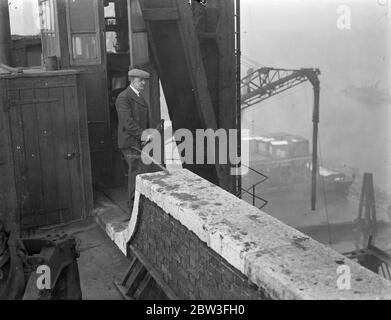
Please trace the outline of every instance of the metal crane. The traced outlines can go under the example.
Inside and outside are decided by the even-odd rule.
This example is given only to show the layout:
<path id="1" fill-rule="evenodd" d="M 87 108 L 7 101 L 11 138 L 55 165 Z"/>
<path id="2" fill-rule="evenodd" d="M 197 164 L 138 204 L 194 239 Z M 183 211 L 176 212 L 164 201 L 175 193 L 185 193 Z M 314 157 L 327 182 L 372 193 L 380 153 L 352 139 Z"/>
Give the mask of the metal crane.
<path id="1" fill-rule="evenodd" d="M 313 124 L 312 168 L 311 203 L 311 210 L 316 210 L 316 184 L 318 163 L 317 150 L 318 127 L 319 119 L 319 106 L 320 84 L 318 76 L 320 73 L 320 69 L 305 68 L 296 70 L 292 69 L 288 69 L 263 67 L 251 72 L 241 80 L 241 109 L 242 111 L 258 103 L 304 82 L 308 81 L 312 84 L 314 92 L 314 103 L 312 120 Z"/>

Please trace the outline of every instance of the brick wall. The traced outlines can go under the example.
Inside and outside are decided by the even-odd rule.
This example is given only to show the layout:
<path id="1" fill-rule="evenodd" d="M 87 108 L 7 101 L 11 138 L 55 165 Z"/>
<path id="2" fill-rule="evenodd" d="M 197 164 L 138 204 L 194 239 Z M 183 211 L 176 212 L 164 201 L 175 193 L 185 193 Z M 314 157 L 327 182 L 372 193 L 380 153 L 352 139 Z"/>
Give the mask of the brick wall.
<path id="1" fill-rule="evenodd" d="M 148 199 L 141 197 L 140 202 L 140 224 L 132 244 L 140 253 L 144 255 L 162 277 L 165 282 L 176 294 L 181 299 L 265 299 L 269 297 L 246 277 L 233 267 L 223 258 L 212 250 L 192 232 Z"/>
<path id="2" fill-rule="evenodd" d="M 99 214 L 98 219 L 109 236 L 124 254 L 132 254 L 130 248 L 142 257 L 143 263 L 150 266 L 163 286 L 175 296 L 182 299 L 391 299 L 391 283 L 338 253 L 245 202 L 187 170 L 176 170 L 169 175 L 162 172 L 144 174 L 137 176 L 134 208 L 129 223 L 115 217 L 111 212 Z M 338 286 L 338 269 L 342 264 L 349 268 L 351 277 L 351 290 L 341 290 Z"/>

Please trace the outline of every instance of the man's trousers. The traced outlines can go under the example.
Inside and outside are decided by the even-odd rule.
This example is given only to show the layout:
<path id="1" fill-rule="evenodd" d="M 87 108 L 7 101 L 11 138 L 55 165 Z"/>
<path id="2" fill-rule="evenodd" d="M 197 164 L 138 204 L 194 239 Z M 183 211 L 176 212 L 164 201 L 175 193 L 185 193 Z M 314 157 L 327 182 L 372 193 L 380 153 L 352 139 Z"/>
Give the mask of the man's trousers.
<path id="1" fill-rule="evenodd" d="M 134 200 L 135 190 L 136 176 L 141 173 L 143 169 L 140 155 L 137 151 L 130 149 L 123 149 L 122 152 L 128 165 L 128 198 L 130 211 L 132 209 Z"/>

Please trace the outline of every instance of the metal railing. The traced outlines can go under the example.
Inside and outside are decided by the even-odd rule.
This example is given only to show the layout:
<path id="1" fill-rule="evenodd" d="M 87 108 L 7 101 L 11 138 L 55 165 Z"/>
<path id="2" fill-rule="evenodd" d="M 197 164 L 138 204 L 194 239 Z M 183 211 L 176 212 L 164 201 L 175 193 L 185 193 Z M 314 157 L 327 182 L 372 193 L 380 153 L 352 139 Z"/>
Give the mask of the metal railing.
<path id="1" fill-rule="evenodd" d="M 245 189 L 241 187 L 241 191 L 236 195 L 241 199 L 244 194 L 248 194 L 251 195 L 252 199 L 252 205 L 256 207 L 256 199 L 262 201 L 263 205 L 258 209 L 263 209 L 268 203 L 268 201 L 257 195 L 256 194 L 256 187 L 260 184 L 268 180 L 268 177 L 260 172 L 250 167 L 246 166 L 242 164 L 242 166 L 246 167 L 247 168 L 251 171 L 262 177 L 262 179 L 254 184 L 249 188 Z"/>

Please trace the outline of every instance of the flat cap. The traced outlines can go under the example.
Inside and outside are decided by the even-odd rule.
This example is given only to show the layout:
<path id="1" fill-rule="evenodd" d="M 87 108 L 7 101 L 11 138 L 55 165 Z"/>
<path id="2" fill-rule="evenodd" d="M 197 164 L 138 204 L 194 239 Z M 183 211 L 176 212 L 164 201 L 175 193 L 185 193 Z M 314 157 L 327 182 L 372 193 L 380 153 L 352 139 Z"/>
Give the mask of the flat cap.
<path id="1" fill-rule="evenodd" d="M 150 78 L 150 74 L 148 72 L 138 69 L 131 69 L 130 71 L 129 69 L 128 76 L 137 77 L 148 79 Z"/>

